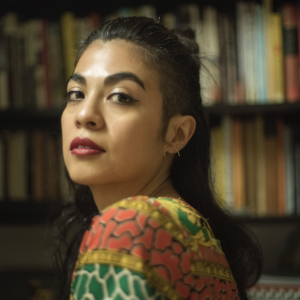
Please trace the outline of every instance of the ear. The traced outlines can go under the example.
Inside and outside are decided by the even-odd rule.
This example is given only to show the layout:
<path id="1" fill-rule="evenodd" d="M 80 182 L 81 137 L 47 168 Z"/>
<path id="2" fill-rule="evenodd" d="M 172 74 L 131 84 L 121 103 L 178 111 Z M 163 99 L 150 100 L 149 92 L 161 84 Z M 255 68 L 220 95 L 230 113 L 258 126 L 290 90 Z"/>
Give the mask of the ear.
<path id="1" fill-rule="evenodd" d="M 195 119 L 191 116 L 190 115 L 186 115 L 184 116 L 176 116 L 171 119 L 168 128 L 166 135 L 166 141 L 167 147 L 173 147 L 177 149 L 179 151 L 184 148 L 194 133 L 196 127 L 196 123 Z M 167 150 L 167 153 L 173 154 L 177 153 L 175 149 L 171 148 Z"/>

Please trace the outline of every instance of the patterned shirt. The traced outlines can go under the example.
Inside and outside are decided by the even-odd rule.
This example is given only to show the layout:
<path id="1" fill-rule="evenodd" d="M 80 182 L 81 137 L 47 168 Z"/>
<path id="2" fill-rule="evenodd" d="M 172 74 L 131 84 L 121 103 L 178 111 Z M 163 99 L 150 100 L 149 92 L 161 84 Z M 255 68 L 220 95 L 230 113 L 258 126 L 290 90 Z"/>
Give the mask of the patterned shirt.
<path id="1" fill-rule="evenodd" d="M 124 199 L 104 209 L 101 215 L 94 216 L 90 229 L 85 233 L 80 246 L 78 259 L 74 270 L 71 288 L 70 300 L 88 300 L 111 299 L 115 300 L 132 299 L 174 300 L 185 299 L 202 300 L 215 299 L 239 299 L 237 287 L 229 266 L 221 247 L 220 242 L 215 238 L 207 221 L 199 212 L 182 200 L 166 198 L 154 198 L 143 196 L 137 196 Z"/>

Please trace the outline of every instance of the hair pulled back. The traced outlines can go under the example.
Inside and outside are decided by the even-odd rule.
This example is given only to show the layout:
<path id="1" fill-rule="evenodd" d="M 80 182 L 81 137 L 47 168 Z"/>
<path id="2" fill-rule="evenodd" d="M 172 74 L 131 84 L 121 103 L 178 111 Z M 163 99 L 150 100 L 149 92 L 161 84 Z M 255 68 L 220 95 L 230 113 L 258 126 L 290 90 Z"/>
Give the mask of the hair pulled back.
<path id="1" fill-rule="evenodd" d="M 254 282 L 258 279 L 262 266 L 262 260 L 261 251 L 256 239 L 252 234 L 242 223 L 223 211 L 218 205 L 211 186 L 210 159 L 210 134 L 208 116 L 203 107 L 200 91 L 199 74 L 200 65 L 198 44 L 194 41 L 195 35 L 191 29 L 186 29 L 179 32 L 169 31 L 161 24 L 145 17 L 127 17 L 108 21 L 101 27 L 95 30 L 80 44 L 75 63 L 77 64 L 81 56 L 88 46 L 98 41 L 104 43 L 114 40 L 121 40 L 132 43 L 140 48 L 144 62 L 148 66 L 157 70 L 159 75 L 160 88 L 163 96 L 163 124 L 160 136 L 163 140 L 170 120 L 175 115 L 192 115 L 196 121 L 196 131 L 188 143 L 181 151 L 181 157 L 175 156 L 172 167 L 170 177 L 176 190 L 187 202 L 201 213 L 209 222 L 216 238 L 219 239 L 237 284 L 241 299 L 248 299 L 246 292 L 249 276 L 254 274 Z M 64 214 L 59 221 L 60 237 L 57 241 L 56 251 L 64 240 L 70 228 L 73 228 L 74 236 L 68 246 L 65 261 L 61 255 L 56 255 L 56 264 L 60 264 L 62 271 L 62 284 L 61 299 L 67 299 L 69 295 L 70 277 L 77 257 L 78 249 L 84 231 L 89 227 L 92 217 L 98 212 L 91 193 L 88 187 L 75 184 L 69 178 L 75 199 L 75 205 L 68 210 L 64 210 Z"/>

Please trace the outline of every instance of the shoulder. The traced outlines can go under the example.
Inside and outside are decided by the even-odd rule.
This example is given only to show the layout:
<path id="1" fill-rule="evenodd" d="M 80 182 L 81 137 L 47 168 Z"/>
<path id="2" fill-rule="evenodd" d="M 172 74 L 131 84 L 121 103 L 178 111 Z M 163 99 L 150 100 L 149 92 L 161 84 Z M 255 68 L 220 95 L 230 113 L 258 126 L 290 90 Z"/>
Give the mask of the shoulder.
<path id="1" fill-rule="evenodd" d="M 141 196 L 137 197 L 131 197 L 120 201 L 108 207 L 99 215 L 94 217 L 91 227 L 85 234 L 81 244 L 76 269 L 84 265 L 99 264 L 106 264 L 128 269 L 144 275 L 157 290 L 164 291 L 164 295 L 170 299 L 186 299 L 193 294 L 198 295 L 201 291 L 214 285 L 218 286 L 221 280 L 225 284 L 224 289 L 232 291 L 236 291 L 233 277 L 219 243 L 215 238 L 207 222 L 198 212 L 183 201 L 166 198 L 153 198 Z"/>

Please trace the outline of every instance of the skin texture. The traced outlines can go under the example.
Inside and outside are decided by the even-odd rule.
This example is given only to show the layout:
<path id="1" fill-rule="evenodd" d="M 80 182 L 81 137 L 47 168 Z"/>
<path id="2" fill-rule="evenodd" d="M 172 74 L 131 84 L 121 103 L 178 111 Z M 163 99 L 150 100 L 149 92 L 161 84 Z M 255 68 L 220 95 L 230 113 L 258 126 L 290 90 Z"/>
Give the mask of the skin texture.
<path id="1" fill-rule="evenodd" d="M 111 204 L 124 198 L 137 195 L 171 197 L 176 198 L 180 197 L 169 179 L 170 170 L 174 156 L 177 152 L 173 149 L 168 149 L 165 158 L 164 153 L 168 147 L 175 147 L 180 151 L 186 144 L 191 137 L 195 129 L 195 120 L 190 116 L 176 116 L 171 119 L 164 142 L 159 137 L 162 125 L 162 94 L 159 88 L 159 76 L 155 70 L 146 66 L 143 62 L 140 48 L 128 42 L 119 40 L 104 43 L 100 41 L 91 44 L 82 55 L 75 69 L 74 74 L 78 74 L 86 80 L 77 80 L 78 76 L 70 79 L 67 88 L 69 101 L 64 111 L 61 119 L 63 143 L 63 152 L 65 163 L 71 178 L 74 182 L 89 186 L 91 190 L 99 211 Z M 106 151 L 98 155 L 84 156 L 73 155 L 70 151 L 70 144 L 75 137 L 87 137 Z M 142 81 L 144 88 L 135 81 L 128 79 L 108 81 L 107 77 L 120 72 L 129 72 L 134 74 Z M 114 93 L 124 93 L 138 101 L 131 101 L 125 96 L 119 96 Z"/>

